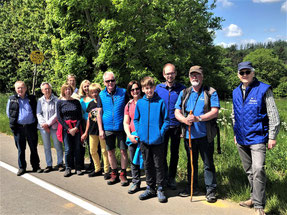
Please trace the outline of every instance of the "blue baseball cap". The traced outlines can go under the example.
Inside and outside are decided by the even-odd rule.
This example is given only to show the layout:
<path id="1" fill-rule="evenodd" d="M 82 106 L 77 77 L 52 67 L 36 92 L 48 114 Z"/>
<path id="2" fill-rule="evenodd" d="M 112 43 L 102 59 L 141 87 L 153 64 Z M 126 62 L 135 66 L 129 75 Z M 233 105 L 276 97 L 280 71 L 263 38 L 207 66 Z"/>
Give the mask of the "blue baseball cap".
<path id="1" fill-rule="evenodd" d="M 238 71 L 242 70 L 243 69 L 251 69 L 249 70 L 253 69 L 252 63 L 248 61 L 244 62 L 242 62 L 238 64 Z"/>

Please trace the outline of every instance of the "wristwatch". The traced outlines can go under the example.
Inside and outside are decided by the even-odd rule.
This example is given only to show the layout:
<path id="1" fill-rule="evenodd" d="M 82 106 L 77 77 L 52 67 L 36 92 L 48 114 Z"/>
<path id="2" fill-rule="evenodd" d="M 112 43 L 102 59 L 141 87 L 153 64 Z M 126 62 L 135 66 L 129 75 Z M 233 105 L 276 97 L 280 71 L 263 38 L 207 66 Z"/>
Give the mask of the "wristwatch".
<path id="1" fill-rule="evenodd" d="M 203 121 L 202 120 L 201 116 L 198 116 L 198 117 L 199 122 Z"/>

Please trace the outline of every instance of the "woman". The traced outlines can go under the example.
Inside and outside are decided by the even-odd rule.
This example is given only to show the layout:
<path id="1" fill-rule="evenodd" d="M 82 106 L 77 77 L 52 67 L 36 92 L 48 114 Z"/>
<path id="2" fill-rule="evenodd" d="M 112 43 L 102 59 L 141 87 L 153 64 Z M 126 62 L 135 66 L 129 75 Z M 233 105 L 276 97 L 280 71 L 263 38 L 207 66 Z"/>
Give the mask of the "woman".
<path id="1" fill-rule="evenodd" d="M 128 191 L 129 194 L 132 194 L 140 190 L 140 186 L 141 182 L 140 177 L 140 166 L 135 164 L 132 162 L 134 158 L 138 145 L 137 137 L 135 133 L 135 128 L 133 120 L 134 120 L 134 114 L 137 101 L 142 97 L 141 87 L 139 82 L 137 81 L 130 81 L 127 87 L 127 93 L 131 99 L 127 104 L 125 107 L 124 114 L 124 129 L 127 135 L 128 140 L 127 141 L 131 163 L 132 181 L 132 183 L 129 188 Z"/>
<path id="2" fill-rule="evenodd" d="M 93 99 L 90 97 L 89 92 L 90 81 L 86 80 L 85 80 L 81 82 L 79 90 L 80 102 L 82 108 L 83 118 L 84 119 L 83 123 L 84 127 L 83 130 L 85 130 L 85 128 L 88 118 L 88 114 L 86 111 L 89 104 Z M 90 161 L 89 168 L 88 166 L 88 171 L 94 171 L 94 164 L 90 153 L 89 152 Z M 82 161 L 83 169 L 84 167 L 84 161 L 85 151 L 85 147 L 83 147 L 82 150 L 82 158 L 81 156 Z M 87 141 L 88 149 L 89 149 L 88 151 L 90 152 L 89 138 L 85 141 Z"/>
<path id="3" fill-rule="evenodd" d="M 72 98 L 73 90 L 72 86 L 67 84 L 62 84 L 61 90 L 62 100 L 58 100 L 57 105 L 57 117 L 59 122 L 62 127 L 62 135 L 65 148 L 66 169 L 63 177 L 67 177 L 71 176 L 71 169 L 74 165 L 77 175 L 83 175 L 83 172 L 81 170 L 81 149 L 82 151 L 81 137 L 82 127 L 81 129 L 82 112 L 80 102 L 77 100 Z"/>
<path id="4" fill-rule="evenodd" d="M 51 84 L 47 82 L 43 82 L 40 87 L 43 95 L 38 101 L 37 106 L 37 110 L 38 128 L 40 131 L 42 137 L 44 148 L 45 155 L 47 166 L 44 170 L 45 174 L 53 170 L 52 164 L 51 147 L 51 136 L 53 141 L 54 146 L 57 152 L 57 164 L 55 168 L 60 171 L 64 171 L 63 162 L 63 153 L 62 144 L 58 141 L 56 133 L 58 125 L 57 120 L 56 108 L 56 104 L 58 100 L 57 97 L 52 94 L 52 88 Z"/>

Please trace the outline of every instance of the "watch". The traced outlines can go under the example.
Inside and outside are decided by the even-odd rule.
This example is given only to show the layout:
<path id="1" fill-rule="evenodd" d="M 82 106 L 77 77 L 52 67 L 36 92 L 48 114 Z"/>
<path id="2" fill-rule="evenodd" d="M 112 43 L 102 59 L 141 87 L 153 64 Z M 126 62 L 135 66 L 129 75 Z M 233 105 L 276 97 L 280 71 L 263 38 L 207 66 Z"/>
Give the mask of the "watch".
<path id="1" fill-rule="evenodd" d="M 203 121 L 202 120 L 201 116 L 198 116 L 198 117 L 199 122 Z"/>

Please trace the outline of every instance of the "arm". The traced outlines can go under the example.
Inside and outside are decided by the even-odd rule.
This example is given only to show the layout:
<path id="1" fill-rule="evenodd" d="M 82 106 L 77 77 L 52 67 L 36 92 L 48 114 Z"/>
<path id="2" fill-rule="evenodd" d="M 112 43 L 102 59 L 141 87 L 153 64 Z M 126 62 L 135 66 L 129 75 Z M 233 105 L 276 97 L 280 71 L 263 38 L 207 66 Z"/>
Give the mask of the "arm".
<path id="1" fill-rule="evenodd" d="M 218 113 L 219 109 L 218 107 L 212 107 L 210 111 L 200 116 L 202 120 L 200 121 L 208 121 L 210 120 L 218 117 Z M 190 115 L 190 119 L 194 122 L 200 122 L 199 120 L 199 116 Z"/>
<path id="2" fill-rule="evenodd" d="M 9 112 L 10 100 L 9 98 L 6 106 L 6 114 L 8 118 L 10 117 L 9 114 Z"/>
<path id="3" fill-rule="evenodd" d="M 57 118 L 57 116 L 56 111 L 53 116 L 47 121 L 47 123 L 49 126 L 49 127 L 53 125 L 55 122 L 56 124 Z M 55 104 L 55 110 L 56 108 L 56 104 L 58 99 L 55 99 L 54 106 Z"/>
<path id="4" fill-rule="evenodd" d="M 235 119 L 234 110 L 233 103 L 232 106 L 232 110 L 231 117 L 233 128 L 235 124 Z M 237 144 L 236 136 L 234 134 L 234 143 Z"/>
<path id="5" fill-rule="evenodd" d="M 62 100 L 59 100 L 57 103 L 57 112 L 56 110 L 57 114 L 57 117 L 58 121 L 63 127 L 63 129 L 64 127 L 67 131 L 69 128 L 65 121 L 63 117 L 62 108 Z"/>
<path id="6" fill-rule="evenodd" d="M 101 139 L 104 139 L 105 138 L 102 122 L 102 108 L 98 108 L 98 112 L 97 119 L 99 131 L 99 135 Z"/>
<path id="7" fill-rule="evenodd" d="M 90 124 L 90 120 L 91 114 L 89 113 L 86 125 L 86 129 L 84 133 L 81 137 L 81 141 L 83 142 L 87 137 L 89 129 Z"/>
<path id="8" fill-rule="evenodd" d="M 163 116 L 163 124 L 161 128 L 161 135 L 164 136 L 165 132 L 168 130 L 169 126 L 169 121 L 168 112 L 166 107 L 164 101 L 162 103 L 161 112 Z"/>
<path id="9" fill-rule="evenodd" d="M 38 121 L 40 125 L 45 131 L 49 133 L 50 131 L 49 126 L 46 121 L 43 115 L 43 112 L 41 103 L 40 98 L 37 103 L 37 107 L 36 114 Z"/>

